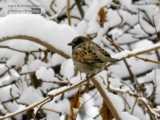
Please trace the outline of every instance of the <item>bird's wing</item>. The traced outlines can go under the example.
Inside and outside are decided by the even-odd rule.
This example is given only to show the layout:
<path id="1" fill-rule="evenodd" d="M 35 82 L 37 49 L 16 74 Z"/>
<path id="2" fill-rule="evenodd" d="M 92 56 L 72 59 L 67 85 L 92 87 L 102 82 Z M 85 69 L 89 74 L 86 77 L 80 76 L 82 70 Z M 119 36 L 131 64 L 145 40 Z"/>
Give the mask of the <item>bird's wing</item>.
<path id="1" fill-rule="evenodd" d="M 108 52 L 99 46 L 98 44 L 94 43 L 93 43 L 99 50 L 101 53 L 108 57 L 111 57 L 109 52 Z"/>
<path id="2" fill-rule="evenodd" d="M 88 42 L 86 42 L 84 43 L 76 49 L 74 50 L 73 55 L 74 60 L 79 61 L 85 63 L 103 63 L 103 61 L 101 61 L 99 57 L 94 51 L 90 49 L 90 43 Z"/>

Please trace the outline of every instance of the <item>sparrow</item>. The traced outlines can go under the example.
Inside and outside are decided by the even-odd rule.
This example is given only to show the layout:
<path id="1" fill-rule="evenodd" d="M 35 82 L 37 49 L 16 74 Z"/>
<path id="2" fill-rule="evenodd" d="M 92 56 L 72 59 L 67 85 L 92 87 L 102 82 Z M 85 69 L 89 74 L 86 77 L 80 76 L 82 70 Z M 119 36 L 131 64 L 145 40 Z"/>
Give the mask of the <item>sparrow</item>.
<path id="1" fill-rule="evenodd" d="M 72 46 L 72 58 L 74 63 L 78 70 L 87 74 L 88 75 L 94 75 L 105 69 L 106 64 L 109 62 L 116 62 L 120 60 L 113 58 L 111 58 L 110 53 L 109 53 L 98 45 L 98 44 L 95 43 L 88 38 L 83 36 L 80 36 L 76 37 L 67 45 Z"/>

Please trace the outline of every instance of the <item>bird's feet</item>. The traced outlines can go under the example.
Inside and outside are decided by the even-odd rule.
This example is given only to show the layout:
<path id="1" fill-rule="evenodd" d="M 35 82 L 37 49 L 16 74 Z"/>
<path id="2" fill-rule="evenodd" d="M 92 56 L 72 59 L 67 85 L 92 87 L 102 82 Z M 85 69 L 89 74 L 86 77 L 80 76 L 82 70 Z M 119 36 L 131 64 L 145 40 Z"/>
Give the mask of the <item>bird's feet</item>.
<path id="1" fill-rule="evenodd" d="M 86 74 L 86 79 L 88 82 L 90 77 L 89 74 Z"/>

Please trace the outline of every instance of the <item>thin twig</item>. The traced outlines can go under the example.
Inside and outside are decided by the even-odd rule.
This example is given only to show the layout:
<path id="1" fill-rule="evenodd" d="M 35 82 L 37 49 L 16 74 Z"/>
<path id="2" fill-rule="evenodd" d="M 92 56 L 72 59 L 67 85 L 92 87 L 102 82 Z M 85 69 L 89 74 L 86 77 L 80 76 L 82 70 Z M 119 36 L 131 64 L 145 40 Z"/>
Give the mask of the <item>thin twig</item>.
<path id="1" fill-rule="evenodd" d="M 127 7 L 121 4 L 119 5 L 125 8 L 124 10 L 125 10 L 132 14 L 135 14 L 135 12 L 133 12 Z"/>
<path id="2" fill-rule="evenodd" d="M 71 15 L 71 18 L 73 18 L 77 19 L 81 21 L 82 19 L 82 18 L 75 16 Z"/>
<path id="3" fill-rule="evenodd" d="M 105 109 L 93 118 L 94 119 L 95 119 L 105 111 L 108 107 L 105 108 Z"/>
<path id="4" fill-rule="evenodd" d="M 129 72 L 131 77 L 132 82 L 136 83 L 136 86 L 135 86 L 137 90 L 140 86 L 139 85 L 136 77 L 130 68 L 126 60 L 124 60 L 124 61 Z M 124 51 L 126 49 L 124 49 L 118 45 L 116 44 L 112 41 L 106 36 L 107 40 L 113 44 L 113 46 L 114 44 L 119 51 L 118 47 L 119 48 Z M 144 60 L 144 58 L 141 58 L 135 55 L 135 57 L 139 58 L 140 59 Z M 146 61 L 146 58 L 145 59 Z"/>
<path id="5" fill-rule="evenodd" d="M 155 25 L 154 16 L 152 16 L 153 20 L 153 23 L 155 28 L 157 39 L 158 43 L 159 41 L 160 43 L 158 33 Z"/>
<path id="6" fill-rule="evenodd" d="M 143 106 L 144 104 L 147 109 L 147 112 L 154 118 L 152 119 L 158 120 L 159 117 L 160 119 L 160 115 L 155 112 L 154 113 L 150 106 L 146 104 L 146 103 L 143 99 L 139 99 L 139 102 L 140 100 L 143 104 Z"/>
<path id="7" fill-rule="evenodd" d="M 106 90 L 101 86 L 101 82 L 100 84 L 98 80 L 96 80 L 93 76 L 91 79 L 92 82 L 95 86 L 103 98 L 104 101 L 106 105 L 109 109 L 111 112 L 113 116 L 116 120 L 122 120 L 122 119 L 119 115 L 117 111 L 110 98 L 109 97 L 108 95 L 107 97 Z"/>
<path id="8" fill-rule="evenodd" d="M 117 12 L 120 18 L 121 18 L 121 22 L 113 27 L 114 28 L 120 26 L 123 22 L 123 18 L 119 12 L 118 8 L 117 11 Z"/>
<path id="9" fill-rule="evenodd" d="M 67 91 L 79 86 L 83 83 L 86 82 L 86 79 L 76 84 L 71 86 L 68 88 L 67 88 L 64 90 L 58 92 L 54 95 L 48 95 L 48 97 L 47 97 L 43 100 L 35 104 L 29 106 L 25 109 L 21 111 L 15 112 L 12 114 L 10 114 L 0 118 L 0 120 L 1 120 L 14 116 L 29 110 L 41 104 L 50 99 L 53 99 L 53 97 L 57 96 Z M 93 76 L 95 76 L 94 74 Z M 90 77 L 92 77 L 91 75 Z"/>
<path id="10" fill-rule="evenodd" d="M 0 74 L 0 77 L 3 77 L 6 73 L 10 71 L 11 68 L 8 68 L 4 73 Z"/>
<path id="11" fill-rule="evenodd" d="M 134 54 L 129 54 L 125 57 L 123 57 L 119 60 L 125 60 L 123 59 L 129 58 L 134 56 L 140 59 L 145 61 L 146 62 L 150 62 L 160 64 L 160 62 L 158 61 L 151 60 L 146 58 L 141 58 L 136 55 L 138 55 L 142 54 L 156 50 L 160 48 L 160 46 L 156 46 L 158 47 L 151 48 L 143 51 L 140 51 Z M 118 62 L 114 62 L 107 65 L 107 67 L 108 67 Z M 115 43 L 113 44 L 117 46 Z M 105 38 L 109 39 L 108 37 Z M 110 40 L 110 41 L 111 41 L 112 40 Z M 123 48 L 122 47 L 122 49 L 123 49 Z"/>
<path id="12" fill-rule="evenodd" d="M 140 103 L 144 105 L 147 109 L 147 112 L 151 115 L 152 115 L 153 118 L 155 118 L 155 120 L 160 117 L 160 115 L 157 113 L 152 110 L 154 109 L 151 109 L 150 105 L 147 105 L 145 101 L 148 101 L 146 98 L 142 97 L 137 93 L 137 94 L 134 93 L 129 90 L 126 90 L 122 89 L 124 90 L 119 89 L 115 89 L 117 90 L 110 88 L 110 81 L 108 80 L 109 76 L 108 78 L 107 76 L 107 82 L 109 82 L 107 86 L 107 89 L 113 92 L 117 93 L 121 93 L 122 94 L 127 93 L 131 96 L 134 96 L 139 102 Z"/>
<path id="13" fill-rule="evenodd" d="M 1 101 L 2 105 L 3 104 L 13 101 L 12 97 L 11 99 L 5 101 Z M 19 97 L 15 97 L 15 99 L 19 99 Z"/>
<path id="14" fill-rule="evenodd" d="M 12 48 L 8 46 L 4 46 L 0 45 L 0 48 L 5 48 L 19 52 L 25 53 L 38 52 L 44 52 L 46 50 L 40 50 L 42 51 L 38 50 L 34 50 L 28 51 L 20 50 L 13 48 Z"/>
<path id="15" fill-rule="evenodd" d="M 1 120 L 14 116 L 29 110 L 35 107 L 49 99 L 51 98 L 48 97 L 43 100 L 35 104 L 29 106 L 25 109 L 17 112 L 15 112 L 12 114 L 7 115 L 3 117 L 0 117 L 0 120 Z"/>
<path id="16" fill-rule="evenodd" d="M 44 102 L 44 103 L 39 106 L 35 114 L 34 119 L 36 120 L 37 114 L 40 108 L 47 103 L 48 103 L 54 99 L 52 98 L 53 99 L 49 99 L 49 100 Z"/>
<path id="17" fill-rule="evenodd" d="M 84 13 L 82 8 L 80 4 L 81 0 L 75 0 L 75 2 L 79 11 L 80 14 L 82 18 L 84 17 Z"/>
<path id="18" fill-rule="evenodd" d="M 15 84 L 16 81 L 13 81 L 13 82 L 3 85 L 0 86 L 0 88 L 5 87 L 9 85 Z"/>
<path id="19" fill-rule="evenodd" d="M 110 28 L 109 29 L 108 31 L 103 34 L 103 36 L 107 35 L 109 32 L 110 31 L 116 27 L 120 26 L 123 22 L 123 18 L 119 12 L 118 8 L 116 7 L 117 8 L 117 12 L 119 16 L 121 19 L 120 23 L 117 24 Z"/>
<path id="20" fill-rule="evenodd" d="M 35 70 L 36 71 L 31 71 L 20 73 L 19 72 L 20 75 L 33 74 L 37 71 Z M 56 64 L 58 65 L 52 66 L 47 67 L 47 70 L 49 68 L 53 68 L 53 69 L 61 64 Z"/>
<path id="21" fill-rule="evenodd" d="M 131 109 L 130 105 L 129 104 L 126 99 L 127 98 L 123 98 L 125 97 L 120 93 L 121 96 L 127 105 L 128 105 L 129 109 Z"/>
<path id="22" fill-rule="evenodd" d="M 46 81 L 41 79 L 42 82 L 52 83 L 59 84 L 69 84 L 69 82 L 59 81 Z"/>
<path id="23" fill-rule="evenodd" d="M 67 0 L 67 9 L 66 7 L 67 11 L 67 15 L 68 23 L 71 27 L 71 21 L 70 8 L 70 0 Z"/>
<path id="24" fill-rule="evenodd" d="M 129 31 L 129 30 L 133 29 L 133 26 L 135 26 L 139 23 L 136 23 L 132 26 L 128 24 L 126 24 L 130 27 L 129 28 L 123 31 L 123 33 L 118 37 L 122 37 L 120 36 L 124 35 L 124 33 L 128 33 Z M 125 44 L 127 44 L 126 42 Z"/>
<path id="25" fill-rule="evenodd" d="M 28 0 L 30 3 L 36 7 L 38 6 L 31 0 Z"/>
<path id="26" fill-rule="evenodd" d="M 6 41 L 13 39 L 19 39 L 17 40 L 25 39 L 30 41 L 35 42 L 46 47 L 47 48 L 52 51 L 59 54 L 65 58 L 69 58 L 71 57 L 63 52 L 64 51 L 59 50 L 50 44 L 39 39 L 34 37 L 22 35 L 16 35 L 18 36 L 5 37 L 1 39 L 0 38 L 0 43 Z"/>
<path id="27" fill-rule="evenodd" d="M 10 90 L 10 94 L 13 100 L 15 100 L 16 103 L 18 104 L 27 105 L 28 107 L 28 105 L 17 101 L 17 99 L 15 99 L 15 98 L 12 93 L 12 87 Z"/>
<path id="28" fill-rule="evenodd" d="M 147 21 L 153 28 L 153 24 L 149 16 L 146 11 L 139 8 L 137 9 L 141 11 L 146 15 L 146 16 L 148 20 Z"/>
<path id="29" fill-rule="evenodd" d="M 134 109 L 137 102 L 137 99 L 136 99 L 131 111 L 131 114 L 133 114 Z"/>
<path id="30" fill-rule="evenodd" d="M 93 96 L 91 97 L 87 100 L 85 101 L 81 107 L 82 109 L 82 106 L 88 102 L 90 100 L 96 95 L 98 91 L 97 91 L 93 94 L 95 95 L 91 95 Z"/>
<path id="31" fill-rule="evenodd" d="M 50 8 L 55 14 L 58 13 L 54 10 L 53 5 L 55 1 L 56 0 L 52 0 L 51 5 L 50 3 Z"/>
<path id="32" fill-rule="evenodd" d="M 144 32 L 150 36 L 151 36 L 151 33 L 147 32 L 142 26 L 140 20 L 140 10 L 138 9 L 139 10 L 138 13 L 138 20 L 141 28 Z"/>
<path id="33" fill-rule="evenodd" d="M 2 104 L 3 106 L 7 111 L 9 114 L 11 112 L 3 102 Z M 12 98 L 12 100 L 13 100 L 13 99 Z"/>
<path id="34" fill-rule="evenodd" d="M 130 88 L 133 93 L 133 90 L 127 83 L 122 80 L 120 82 L 124 84 Z"/>
<path id="35" fill-rule="evenodd" d="M 39 109 L 50 111 L 60 114 L 61 114 L 63 113 L 52 109 L 51 109 L 43 107 L 42 107 Z"/>

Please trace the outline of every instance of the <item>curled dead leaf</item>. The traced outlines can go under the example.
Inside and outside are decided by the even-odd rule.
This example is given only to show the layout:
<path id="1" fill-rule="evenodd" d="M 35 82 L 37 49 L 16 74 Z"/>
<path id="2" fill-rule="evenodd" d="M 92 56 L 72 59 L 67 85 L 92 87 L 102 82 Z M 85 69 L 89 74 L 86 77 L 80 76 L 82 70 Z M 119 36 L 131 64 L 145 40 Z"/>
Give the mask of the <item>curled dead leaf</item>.
<path id="1" fill-rule="evenodd" d="M 44 51 L 45 56 L 43 56 L 45 57 L 40 60 L 43 61 L 47 60 L 48 52 L 49 50 L 48 49 Z"/>
<path id="2" fill-rule="evenodd" d="M 82 94 L 81 96 L 79 89 L 74 96 L 74 98 L 70 100 L 70 106 L 71 104 L 70 109 L 70 113 L 68 119 L 69 120 L 76 120 L 78 113 L 80 109 L 83 104 Z"/>
<path id="3" fill-rule="evenodd" d="M 103 120 L 112 120 L 113 119 L 113 115 L 112 114 L 107 106 L 103 100 L 103 102 L 102 107 L 100 111 L 101 115 Z"/>
<path id="4" fill-rule="evenodd" d="M 106 18 L 107 11 L 107 7 L 104 7 L 100 9 L 97 16 L 97 19 L 96 19 L 100 26 L 103 27 L 104 27 L 104 23 Z"/>

